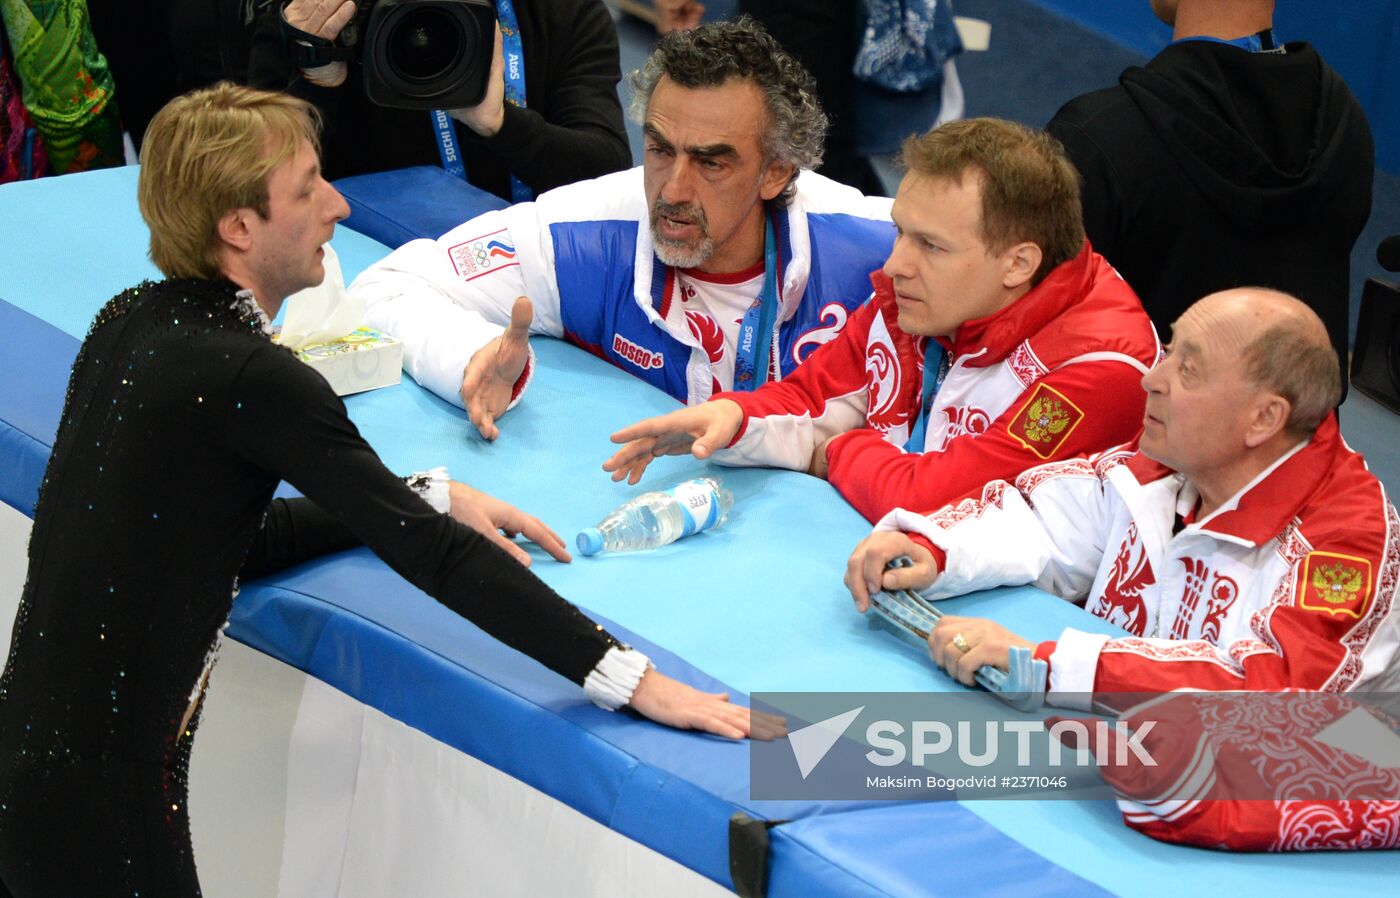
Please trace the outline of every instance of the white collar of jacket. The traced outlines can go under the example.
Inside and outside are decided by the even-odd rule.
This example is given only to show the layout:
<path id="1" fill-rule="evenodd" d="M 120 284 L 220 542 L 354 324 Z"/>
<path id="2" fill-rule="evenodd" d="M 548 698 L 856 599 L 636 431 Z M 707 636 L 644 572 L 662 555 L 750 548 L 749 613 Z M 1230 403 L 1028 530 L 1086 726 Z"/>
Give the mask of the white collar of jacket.
<path id="1" fill-rule="evenodd" d="M 1261 545 L 1278 536 L 1309 502 L 1317 491 L 1326 487 L 1332 473 L 1350 452 L 1341 439 L 1335 413 L 1330 413 L 1309 440 L 1302 441 L 1281 456 L 1210 515 L 1187 527 L 1230 542 L 1252 547 Z M 1180 483 L 1176 511 L 1185 513 L 1194 508 L 1199 493 L 1181 475 L 1138 451 L 1125 465 L 1139 486 L 1147 487 L 1173 477 Z M 1129 496 L 1120 483 L 1119 490 L 1137 519 L 1142 519 Z"/>

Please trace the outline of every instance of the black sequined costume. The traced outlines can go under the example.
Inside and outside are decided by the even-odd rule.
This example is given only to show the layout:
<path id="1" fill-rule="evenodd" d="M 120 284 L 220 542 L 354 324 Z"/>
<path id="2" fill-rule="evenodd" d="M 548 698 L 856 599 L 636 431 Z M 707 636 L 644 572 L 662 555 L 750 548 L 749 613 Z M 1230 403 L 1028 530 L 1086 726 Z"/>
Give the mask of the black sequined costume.
<path id="1" fill-rule="evenodd" d="M 176 736 L 231 604 L 239 573 L 248 578 L 363 541 L 406 578 L 491 634 L 581 684 L 615 641 L 482 536 L 439 513 L 383 466 L 322 378 L 263 335 L 261 318 L 229 282 L 185 280 L 142 285 L 117 297 L 100 312 L 74 364 L 64 413 L 37 506 L 29 550 L 29 567 L 0 698 L 0 896 L 198 895 L 186 810 L 186 765 L 193 724 Z M 271 500 L 279 478 L 298 487 L 307 500 Z"/>

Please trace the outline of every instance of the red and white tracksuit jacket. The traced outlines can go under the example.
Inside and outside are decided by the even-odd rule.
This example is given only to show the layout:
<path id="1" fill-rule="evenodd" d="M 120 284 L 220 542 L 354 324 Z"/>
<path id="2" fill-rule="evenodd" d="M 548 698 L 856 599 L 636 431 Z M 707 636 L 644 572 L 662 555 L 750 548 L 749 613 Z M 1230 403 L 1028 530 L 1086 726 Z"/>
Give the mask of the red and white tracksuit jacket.
<path id="1" fill-rule="evenodd" d="M 1052 463 L 1024 472 L 1014 483 L 989 482 L 976 500 L 969 498 L 927 516 L 898 508 L 879 522 L 876 530 L 900 530 L 923 537 L 933 547 L 943 573 L 924 594 L 933 600 L 997 586 L 1031 583 L 1070 600 L 1086 600 L 1085 609 L 1128 630 L 1120 639 L 1066 628 L 1058 641 L 1040 644 L 1036 656 L 1050 660 L 1049 701 L 1087 710 L 1089 693 L 1303 689 L 1329 692 L 1393 689 L 1400 680 L 1400 614 L 1395 609 L 1400 575 L 1400 519 L 1377 479 L 1343 442 L 1332 414 L 1310 439 L 1291 450 L 1212 514 L 1173 533 L 1177 515 L 1189 521 L 1199 495 L 1186 479 L 1127 446 L 1091 458 Z"/>
<path id="2" fill-rule="evenodd" d="M 1130 731 L 1138 734 L 1153 763 L 1123 751 L 1123 761 L 1100 765 L 1102 779 L 1114 789 L 1126 825 L 1158 840 L 1216 849 L 1277 852 L 1400 848 L 1400 769 L 1387 759 L 1386 744 L 1394 741 L 1393 693 L 1343 694 L 1326 692 L 1216 693 L 1185 691 L 1153 696 L 1119 715 Z M 1118 756 L 1116 730 L 1089 728 L 1090 740 L 1106 759 Z M 1110 746 L 1097 745 L 1098 738 L 1107 738 Z"/>
<path id="3" fill-rule="evenodd" d="M 880 272 L 873 273 L 874 297 L 852 315 L 839 336 L 819 348 L 794 372 L 753 392 L 720 394 L 742 406 L 746 418 L 735 440 L 712 458 L 727 465 L 763 465 L 805 470 L 817 445 L 838 434 L 827 450 L 829 483 L 872 522 L 894 508 L 935 509 L 998 478 L 1008 478 L 1046 461 L 1099 451 L 1128 440 L 1140 429 L 1145 396 L 1139 381 L 1160 356 L 1156 334 L 1131 287 L 1086 243 L 1079 255 L 1055 268 L 1042 282 L 1005 310 L 961 325 L 952 341 L 941 340 L 952 364 L 932 403 L 922 454 L 903 451 L 920 411 L 926 340 L 899 329 L 892 282 Z"/>

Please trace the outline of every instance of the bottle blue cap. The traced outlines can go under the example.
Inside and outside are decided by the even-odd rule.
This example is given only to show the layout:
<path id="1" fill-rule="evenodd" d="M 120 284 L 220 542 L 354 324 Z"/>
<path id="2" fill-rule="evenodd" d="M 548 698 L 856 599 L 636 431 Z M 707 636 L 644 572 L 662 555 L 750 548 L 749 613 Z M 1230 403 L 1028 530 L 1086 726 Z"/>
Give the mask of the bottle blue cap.
<path id="1" fill-rule="evenodd" d="M 579 532 L 576 538 L 576 545 L 579 552 L 585 556 L 591 556 L 600 552 L 603 548 L 604 543 L 602 531 L 596 527 L 589 527 Z"/>

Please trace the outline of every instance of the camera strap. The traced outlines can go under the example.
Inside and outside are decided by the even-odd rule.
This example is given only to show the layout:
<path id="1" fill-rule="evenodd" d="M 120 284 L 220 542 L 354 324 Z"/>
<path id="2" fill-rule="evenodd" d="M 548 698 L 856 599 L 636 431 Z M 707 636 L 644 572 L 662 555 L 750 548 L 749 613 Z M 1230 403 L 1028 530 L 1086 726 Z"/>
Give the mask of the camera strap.
<path id="1" fill-rule="evenodd" d="M 340 46 L 331 41 L 312 33 L 303 31 L 290 24 L 287 20 L 284 12 L 279 12 L 277 17 L 279 21 L 282 36 L 289 58 L 294 66 L 303 70 L 317 68 L 339 61 L 352 61 L 356 56 L 356 49 Z"/>
<path id="2" fill-rule="evenodd" d="M 501 31 L 505 87 L 504 92 L 504 103 L 523 109 L 527 107 L 522 41 L 520 36 L 517 17 L 512 0 L 496 0 L 497 20 Z M 437 136 L 437 143 L 442 167 L 450 174 L 463 180 L 468 179 L 457 142 L 454 121 L 445 110 L 435 109 L 429 113 Z M 510 178 L 512 201 L 518 203 L 534 200 L 534 192 L 513 173 Z"/>

